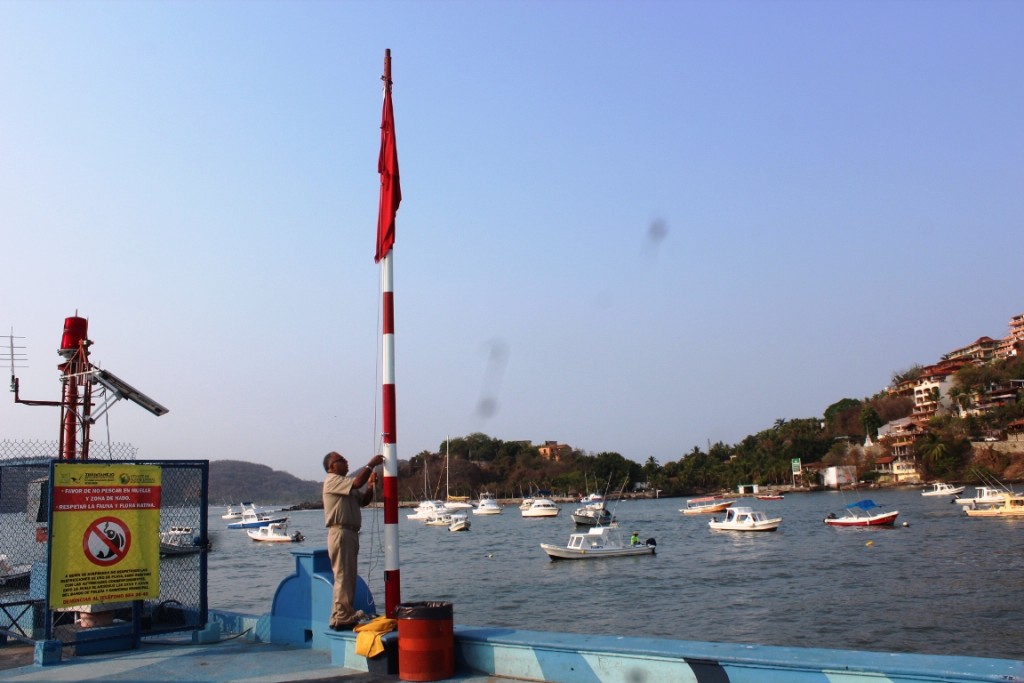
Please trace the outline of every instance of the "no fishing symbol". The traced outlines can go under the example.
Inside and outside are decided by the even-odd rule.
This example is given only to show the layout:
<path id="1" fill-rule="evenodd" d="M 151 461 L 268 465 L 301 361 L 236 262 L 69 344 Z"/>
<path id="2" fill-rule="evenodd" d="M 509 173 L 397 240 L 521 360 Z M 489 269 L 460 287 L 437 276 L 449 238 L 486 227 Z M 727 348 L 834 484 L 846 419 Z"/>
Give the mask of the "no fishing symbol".
<path id="1" fill-rule="evenodd" d="M 87 527 L 83 539 L 83 547 L 86 557 L 95 564 L 101 566 L 111 566 L 122 560 L 129 550 L 131 543 L 131 534 L 127 525 L 121 520 L 114 517 L 103 517 L 94 521 Z"/>

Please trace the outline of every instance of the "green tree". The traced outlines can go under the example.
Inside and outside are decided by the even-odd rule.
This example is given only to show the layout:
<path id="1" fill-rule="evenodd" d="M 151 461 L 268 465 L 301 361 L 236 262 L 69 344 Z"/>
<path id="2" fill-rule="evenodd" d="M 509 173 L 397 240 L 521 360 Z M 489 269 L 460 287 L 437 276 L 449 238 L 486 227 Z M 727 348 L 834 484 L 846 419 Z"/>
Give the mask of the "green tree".
<path id="1" fill-rule="evenodd" d="M 843 436 L 857 433 L 857 427 L 859 427 L 859 418 L 862 401 L 850 398 L 844 398 L 832 404 L 825 410 L 824 417 L 826 428 L 833 436 Z"/>
<path id="2" fill-rule="evenodd" d="M 661 469 L 661 467 L 657 459 L 653 456 L 649 456 L 642 468 L 643 473 L 649 483 L 651 483 L 657 476 Z"/>
<path id="3" fill-rule="evenodd" d="M 871 436 L 872 439 L 876 439 L 879 428 L 884 424 L 873 405 L 867 404 L 861 409 L 860 422 L 865 434 Z"/>
<path id="4" fill-rule="evenodd" d="M 937 432 L 929 431 L 915 444 L 915 451 L 922 477 L 927 480 L 936 479 L 955 479 L 961 477 L 964 469 L 968 462 L 972 447 L 967 439 L 944 437 Z"/>
<path id="5" fill-rule="evenodd" d="M 894 371 L 891 377 L 891 385 L 895 387 L 904 381 L 908 381 L 918 379 L 921 375 L 923 371 L 923 367 L 919 364 L 915 364 L 910 367 L 901 371 Z"/>

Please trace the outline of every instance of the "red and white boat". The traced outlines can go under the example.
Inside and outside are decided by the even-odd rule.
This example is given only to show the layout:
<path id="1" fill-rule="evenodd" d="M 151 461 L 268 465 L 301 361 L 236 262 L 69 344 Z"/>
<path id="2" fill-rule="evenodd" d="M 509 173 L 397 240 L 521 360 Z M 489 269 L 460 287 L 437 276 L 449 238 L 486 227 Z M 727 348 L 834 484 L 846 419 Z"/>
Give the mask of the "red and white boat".
<path id="1" fill-rule="evenodd" d="M 873 513 L 874 509 L 881 507 L 872 500 L 866 499 L 846 505 L 845 516 L 836 516 L 831 513 L 823 520 L 826 525 L 844 527 L 879 526 L 893 526 L 898 515 L 898 511 Z"/>

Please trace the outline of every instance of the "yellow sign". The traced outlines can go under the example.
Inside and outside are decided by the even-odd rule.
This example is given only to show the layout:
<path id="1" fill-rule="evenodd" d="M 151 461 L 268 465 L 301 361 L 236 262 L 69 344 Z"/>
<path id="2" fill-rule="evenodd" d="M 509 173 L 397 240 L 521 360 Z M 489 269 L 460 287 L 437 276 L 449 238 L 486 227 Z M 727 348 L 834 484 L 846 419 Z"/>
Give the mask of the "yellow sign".
<path id="1" fill-rule="evenodd" d="M 159 595 L 159 535 L 162 470 L 159 466 L 149 465 L 86 463 L 59 463 L 54 465 L 53 520 L 51 531 L 51 562 L 49 600 L 51 608 L 155 598 Z"/>

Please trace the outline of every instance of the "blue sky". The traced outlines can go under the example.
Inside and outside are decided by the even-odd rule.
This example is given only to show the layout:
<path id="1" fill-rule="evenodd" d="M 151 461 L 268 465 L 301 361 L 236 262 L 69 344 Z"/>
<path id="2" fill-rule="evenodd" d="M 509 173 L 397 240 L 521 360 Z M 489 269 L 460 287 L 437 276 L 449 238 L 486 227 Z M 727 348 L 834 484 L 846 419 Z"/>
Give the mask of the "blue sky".
<path id="1" fill-rule="evenodd" d="M 24 398 L 59 399 L 56 350 L 65 316 L 89 317 L 94 360 L 170 408 L 160 419 L 122 401 L 92 436 L 135 444 L 141 457 L 249 460 L 318 480 L 322 454 L 336 448 L 360 463 L 379 448 L 378 270 L 373 261 L 383 54 L 392 49 L 396 128 L 403 189 L 395 252 L 398 453 L 403 459 L 475 430 L 506 440 L 557 440 L 586 450 L 668 462 L 710 442 L 734 443 L 782 418 L 819 417 L 834 400 L 873 395 L 898 371 L 985 336 L 1004 336 L 1010 316 L 1024 312 L 1021 277 L 1024 153 L 1024 4 L 1017 2 L 3 2 L 0 6 L 0 209 L 3 221 L 0 331 L 24 337 L 29 367 L 18 370 Z M 0 439 L 57 439 L 57 410 L 16 405 L 0 401 Z"/>

